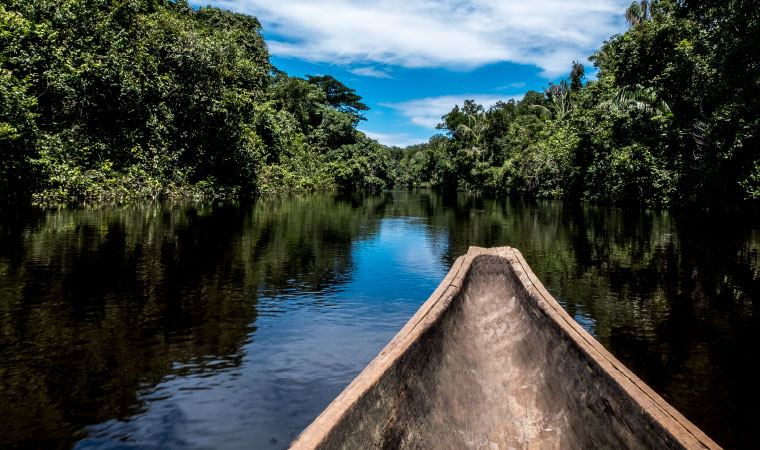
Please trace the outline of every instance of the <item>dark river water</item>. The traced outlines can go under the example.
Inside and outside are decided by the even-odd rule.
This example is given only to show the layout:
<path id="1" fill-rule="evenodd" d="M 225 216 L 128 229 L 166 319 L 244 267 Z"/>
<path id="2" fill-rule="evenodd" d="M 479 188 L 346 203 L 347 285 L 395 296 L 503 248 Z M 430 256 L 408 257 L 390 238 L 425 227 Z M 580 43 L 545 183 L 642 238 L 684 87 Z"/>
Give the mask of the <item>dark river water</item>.
<path id="1" fill-rule="evenodd" d="M 758 376 L 754 368 L 760 336 L 760 226 L 737 217 L 719 221 L 661 211 L 615 209 L 550 201 L 494 200 L 462 194 L 445 197 L 425 191 L 346 197 L 325 194 L 264 199 L 253 202 L 189 202 L 56 210 L 0 210 L 0 447 L 89 448 L 285 448 L 378 353 L 434 290 L 456 258 L 471 245 L 517 247 L 547 288 L 573 317 L 636 374 L 721 445 L 731 448 L 760 448 Z"/>

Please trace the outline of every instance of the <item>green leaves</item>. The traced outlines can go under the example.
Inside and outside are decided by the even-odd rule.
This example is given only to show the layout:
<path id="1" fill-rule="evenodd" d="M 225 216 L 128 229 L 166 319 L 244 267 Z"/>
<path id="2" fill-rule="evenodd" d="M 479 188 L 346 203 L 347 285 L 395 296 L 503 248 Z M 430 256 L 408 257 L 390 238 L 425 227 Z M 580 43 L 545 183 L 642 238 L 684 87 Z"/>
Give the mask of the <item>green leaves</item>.
<path id="1" fill-rule="evenodd" d="M 760 206 L 760 180 L 757 151 L 760 146 L 760 30 L 756 2 L 745 0 L 716 2 L 657 0 L 633 2 L 624 14 L 631 27 L 625 34 L 612 36 L 590 59 L 599 70 L 596 80 L 583 84 L 585 69 L 575 62 L 567 80 L 549 84 L 544 93 L 529 91 L 519 103 L 483 111 L 484 121 L 473 122 L 479 105 L 456 107 L 442 118 L 440 128 L 448 131 L 447 151 L 437 153 L 431 165 L 449 168 L 447 183 L 460 188 L 504 193 L 518 192 L 538 196 L 583 198 L 599 202 L 656 205 L 680 205 L 690 203 L 722 209 Z M 420 184 L 437 179 L 429 172 L 417 171 L 419 178 L 411 183 Z M 472 148 L 481 149 L 475 157 Z"/>
<path id="2" fill-rule="evenodd" d="M 653 88 L 646 88 L 640 85 L 634 85 L 632 86 L 624 86 L 620 88 L 616 94 L 612 106 L 618 110 L 625 110 L 628 108 L 634 108 L 638 109 L 646 114 L 661 117 L 672 113 L 670 108 L 666 102 L 659 97 Z"/>
<path id="3" fill-rule="evenodd" d="M 329 165 L 334 176 L 337 184 L 341 189 L 349 191 L 362 190 L 380 190 L 392 184 L 394 176 L 391 169 L 390 154 L 388 150 L 374 141 L 361 135 L 355 143 L 341 146 L 327 154 L 330 161 Z"/>
<path id="4" fill-rule="evenodd" d="M 301 79 L 273 70 L 257 18 L 210 7 L 195 10 L 182 1 L 153 0 L 107 1 L 49 0 L 12 0 L 0 7 L 0 194 L 10 197 L 34 195 L 37 200 L 47 202 L 113 198 L 119 200 L 187 192 L 253 195 L 261 191 L 325 188 L 335 186 L 325 154 L 345 146 L 361 145 L 347 154 L 377 154 L 375 145 L 364 141 L 355 128 L 367 108 L 355 92 L 330 76 Z M 365 155 L 367 162 L 358 165 L 349 185 L 384 185 L 390 178 Z"/>
<path id="5" fill-rule="evenodd" d="M 360 120 L 366 120 L 362 112 L 369 110 L 369 107 L 359 101 L 363 98 L 356 94 L 354 89 L 350 89 L 330 75 L 320 76 L 313 76 L 307 75 L 307 79 L 310 84 L 317 86 L 324 92 L 327 105 L 336 109 L 341 112 L 349 114 L 353 117 L 352 122 L 355 127 Z"/>
<path id="6" fill-rule="evenodd" d="M 633 1 L 630 6 L 626 9 L 625 14 L 625 18 L 629 25 L 634 26 L 639 24 L 645 21 L 649 18 L 649 2 L 646 0 L 642 0 L 639 2 Z"/>
<path id="7" fill-rule="evenodd" d="M 355 130 L 367 107 L 355 91 L 331 76 L 291 77 L 272 68 L 259 21 L 252 17 L 214 8 L 193 9 L 184 1 L 152 0 L 105 1 L 53 0 L 9 0 L 0 5 L 0 197 L 71 201 L 92 198 L 168 195 L 173 191 L 254 195 L 260 192 L 319 188 L 378 189 L 398 180 L 406 184 L 589 199 L 610 203 L 671 204 L 695 201 L 707 205 L 755 205 L 760 200 L 756 150 L 760 144 L 760 23 L 754 1 L 699 2 L 667 0 L 633 2 L 625 13 L 631 29 L 611 38 L 591 59 L 599 70 L 597 80 L 584 83 L 585 67 L 574 61 L 568 79 L 550 84 L 544 92 L 528 91 L 521 101 L 500 102 L 487 110 L 470 99 L 443 116 L 438 128 L 446 132 L 422 146 L 391 152 Z"/>

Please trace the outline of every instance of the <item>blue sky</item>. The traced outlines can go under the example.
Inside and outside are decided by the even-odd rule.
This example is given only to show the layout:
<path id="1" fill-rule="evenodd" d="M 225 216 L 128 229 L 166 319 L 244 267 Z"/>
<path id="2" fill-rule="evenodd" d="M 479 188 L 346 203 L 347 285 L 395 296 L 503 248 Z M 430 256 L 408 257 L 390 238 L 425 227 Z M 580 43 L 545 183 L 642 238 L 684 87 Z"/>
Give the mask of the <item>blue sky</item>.
<path id="1" fill-rule="evenodd" d="M 420 0 L 211 0 L 211 5 L 256 16 L 261 21 L 274 65 L 294 76 L 331 75 L 357 91 L 371 109 L 359 129 L 384 144 L 403 146 L 427 141 L 434 133 L 441 116 L 468 97 L 487 107 L 499 100 L 518 99 L 529 89 L 541 90 L 550 82 L 568 75 L 573 60 L 584 62 L 588 73 L 592 68 L 586 59 L 612 35 L 626 30 L 623 13 L 630 1 L 620 0 Z"/>

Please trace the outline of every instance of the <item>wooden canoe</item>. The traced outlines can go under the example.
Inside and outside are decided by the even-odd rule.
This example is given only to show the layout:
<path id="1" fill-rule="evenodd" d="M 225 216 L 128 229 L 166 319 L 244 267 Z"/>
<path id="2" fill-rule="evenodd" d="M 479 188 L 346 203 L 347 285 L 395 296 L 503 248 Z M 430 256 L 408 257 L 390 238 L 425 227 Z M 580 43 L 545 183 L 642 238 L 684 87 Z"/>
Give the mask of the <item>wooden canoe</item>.
<path id="1" fill-rule="evenodd" d="M 719 447 L 615 358 L 565 312 L 534 275 L 518 250 L 508 247 L 485 249 L 474 247 L 457 260 L 443 282 L 390 343 L 293 443 L 292 449 L 466 449 L 501 450 L 522 448 L 537 449 L 715 449 Z"/>

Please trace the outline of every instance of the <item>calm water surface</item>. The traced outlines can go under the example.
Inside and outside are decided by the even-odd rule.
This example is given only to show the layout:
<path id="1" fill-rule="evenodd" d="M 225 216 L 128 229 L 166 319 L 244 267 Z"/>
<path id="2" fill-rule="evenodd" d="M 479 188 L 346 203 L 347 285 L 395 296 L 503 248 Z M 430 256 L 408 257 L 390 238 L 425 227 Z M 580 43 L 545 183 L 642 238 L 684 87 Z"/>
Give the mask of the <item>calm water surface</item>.
<path id="1" fill-rule="evenodd" d="M 284 448 L 361 371 L 426 299 L 446 274 L 451 263 L 470 246 L 517 246 L 548 289 L 575 319 L 656 391 L 721 444 L 730 448 L 760 448 L 757 378 L 753 369 L 759 342 L 760 228 L 740 218 L 718 222 L 655 211 L 625 210 L 544 201 L 492 200 L 462 194 L 444 197 L 428 192 L 388 192 L 375 196 L 341 197 L 327 194 L 266 199 L 251 203 L 217 202 L 148 203 L 122 207 L 36 211 L 1 210 L 0 219 L 0 447 L 91 448 Z"/>

